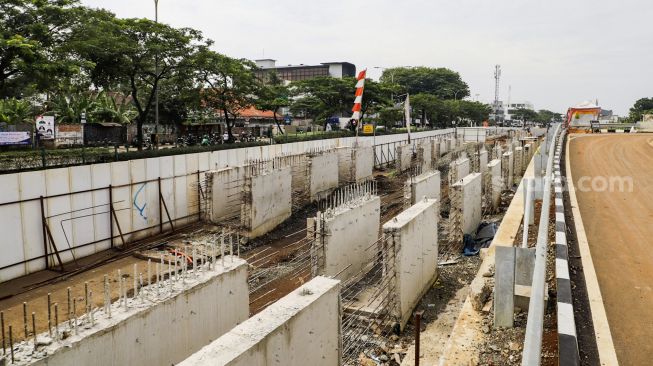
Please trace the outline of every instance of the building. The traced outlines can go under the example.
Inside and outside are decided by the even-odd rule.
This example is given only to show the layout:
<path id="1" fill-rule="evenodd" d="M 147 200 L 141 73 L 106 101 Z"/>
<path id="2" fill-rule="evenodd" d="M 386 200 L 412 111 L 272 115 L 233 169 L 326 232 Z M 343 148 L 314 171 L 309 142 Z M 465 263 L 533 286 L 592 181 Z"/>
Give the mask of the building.
<path id="1" fill-rule="evenodd" d="M 290 82 L 304 80 L 316 77 L 320 77 L 329 76 L 337 78 L 350 77 L 355 77 L 356 73 L 356 66 L 347 62 L 327 62 L 316 65 L 306 65 L 302 64 L 298 65 L 276 66 L 276 60 L 269 59 L 254 60 L 259 69 L 255 71 L 257 76 L 261 79 L 265 79 L 267 75 L 270 71 L 275 71 L 280 79 Z"/>
<path id="2" fill-rule="evenodd" d="M 527 101 L 523 101 L 525 102 L 510 102 L 504 105 L 503 104 L 504 114 L 504 120 L 507 121 L 512 121 L 513 119 L 513 114 L 515 114 L 517 110 L 521 109 L 525 109 L 534 110 L 534 108 L 533 104 Z"/>

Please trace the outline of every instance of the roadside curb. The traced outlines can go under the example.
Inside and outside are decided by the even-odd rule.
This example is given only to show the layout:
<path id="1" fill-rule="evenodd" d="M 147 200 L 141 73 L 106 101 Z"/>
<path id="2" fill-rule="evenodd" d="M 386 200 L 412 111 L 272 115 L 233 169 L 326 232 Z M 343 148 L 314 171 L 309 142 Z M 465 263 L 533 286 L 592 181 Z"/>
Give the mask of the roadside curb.
<path id="1" fill-rule="evenodd" d="M 559 365 L 571 365 L 575 366 L 580 364 L 580 359 L 572 299 L 571 282 L 569 272 L 569 266 L 568 247 L 566 233 L 565 210 L 563 196 L 563 191 L 560 164 L 562 150 L 565 139 L 565 132 L 564 129 L 556 148 L 554 159 L 555 224 L 555 265 L 557 296 L 557 315 L 558 337 Z"/>

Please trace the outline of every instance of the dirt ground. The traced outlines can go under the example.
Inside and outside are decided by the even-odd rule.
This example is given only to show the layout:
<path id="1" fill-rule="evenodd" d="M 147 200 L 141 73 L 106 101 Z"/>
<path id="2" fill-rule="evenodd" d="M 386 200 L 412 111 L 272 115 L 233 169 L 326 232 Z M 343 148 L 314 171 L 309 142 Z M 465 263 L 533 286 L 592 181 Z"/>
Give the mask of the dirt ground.
<path id="1" fill-rule="evenodd" d="M 650 247 L 653 231 L 653 137 L 649 135 L 610 135 L 592 136 L 570 136 L 570 162 L 580 210 L 591 252 L 618 359 L 622 365 L 649 365 L 653 352 L 653 310 L 653 255 Z M 582 177 L 630 177 L 632 181 L 632 191 L 615 188 L 603 190 L 601 183 L 596 183 L 593 189 L 585 190 L 581 188 L 592 188 L 592 182 Z"/>

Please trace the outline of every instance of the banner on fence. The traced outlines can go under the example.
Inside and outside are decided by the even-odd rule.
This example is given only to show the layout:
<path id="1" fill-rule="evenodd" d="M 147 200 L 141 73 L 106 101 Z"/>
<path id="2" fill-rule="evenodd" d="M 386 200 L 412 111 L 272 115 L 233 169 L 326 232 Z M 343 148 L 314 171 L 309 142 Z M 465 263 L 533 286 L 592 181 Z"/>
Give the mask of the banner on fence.
<path id="1" fill-rule="evenodd" d="M 54 139 L 55 116 L 36 116 L 36 132 L 41 135 L 41 139 Z"/>
<path id="2" fill-rule="evenodd" d="M 31 132 L 19 131 L 21 132 L 0 132 L 0 145 L 6 146 L 7 145 L 31 145 Z"/>

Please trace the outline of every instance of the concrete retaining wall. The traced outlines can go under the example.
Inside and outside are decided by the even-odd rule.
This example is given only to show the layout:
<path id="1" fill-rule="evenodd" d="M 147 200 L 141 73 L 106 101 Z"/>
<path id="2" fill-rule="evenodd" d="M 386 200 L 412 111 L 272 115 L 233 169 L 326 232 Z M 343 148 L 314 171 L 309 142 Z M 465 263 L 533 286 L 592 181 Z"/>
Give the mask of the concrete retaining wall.
<path id="1" fill-rule="evenodd" d="M 468 158 L 461 158 L 453 161 L 450 165 L 449 176 L 449 181 L 451 185 L 470 174 L 470 162 Z"/>
<path id="2" fill-rule="evenodd" d="M 211 196 L 210 215 L 209 219 L 213 222 L 218 222 L 236 217 L 240 214 L 243 189 L 244 185 L 244 175 L 245 169 L 241 167 L 232 167 L 216 170 L 218 171 L 210 171 L 205 174 L 211 185 Z"/>
<path id="3" fill-rule="evenodd" d="M 318 269 L 318 274 L 329 276 L 336 276 L 340 279 L 345 280 L 357 275 L 374 256 L 374 248 L 369 248 L 378 238 L 378 231 L 380 224 L 380 197 L 374 196 L 369 199 L 355 202 L 351 204 L 338 207 L 332 214 L 325 214 L 323 231 L 322 239 L 323 262 Z"/>
<path id="4" fill-rule="evenodd" d="M 255 238 L 265 234 L 273 229 L 291 216 L 292 208 L 291 168 L 288 167 L 277 170 L 249 178 L 245 188 L 245 202 L 242 206 L 241 218 L 242 224 L 246 227 L 249 232 L 249 238 Z"/>
<path id="5" fill-rule="evenodd" d="M 411 143 L 410 144 L 402 145 L 396 147 L 396 169 L 402 172 L 407 170 L 411 167 L 412 157 L 412 152 L 413 152 Z"/>
<path id="6" fill-rule="evenodd" d="M 331 366 L 340 364 L 340 340 L 341 334 L 339 281 L 322 277 L 317 277 L 268 307 L 260 313 L 247 320 L 179 364 L 181 366 L 219 365 L 238 366 L 261 366 L 272 365 L 295 366 Z"/>
<path id="7" fill-rule="evenodd" d="M 339 179 L 338 152 L 334 150 L 330 150 L 319 154 L 311 155 L 308 166 L 309 172 L 309 184 L 310 200 L 315 201 L 323 198 L 327 195 L 334 189 L 338 187 Z"/>
<path id="8" fill-rule="evenodd" d="M 111 319 L 100 314 L 96 315 L 96 325 L 88 329 L 80 327 L 79 334 L 74 334 L 62 342 L 55 342 L 46 347 L 47 357 L 24 364 L 37 365 L 137 365 L 147 366 L 170 365 L 181 361 L 248 318 L 249 313 L 248 308 L 247 264 L 244 260 L 230 257 L 225 260 L 225 267 L 218 263 L 216 270 L 204 271 L 194 280 L 186 280 L 191 287 L 165 300 L 141 303 L 137 299 L 136 306 L 125 310 L 116 303 L 113 307 Z"/>
<path id="9" fill-rule="evenodd" d="M 406 183 L 409 187 L 411 205 L 414 205 L 425 197 L 429 199 L 436 199 L 439 203 L 441 194 L 440 188 L 441 182 L 441 176 L 440 172 L 436 170 L 436 171 L 427 172 L 415 177 L 409 179 Z"/>
<path id="10" fill-rule="evenodd" d="M 374 162 L 374 148 L 371 146 L 359 146 L 354 148 L 348 147 L 340 148 L 336 149 L 338 156 L 339 183 L 341 184 L 362 182 L 371 178 L 373 174 Z"/>
<path id="11" fill-rule="evenodd" d="M 437 277 L 438 241 L 437 229 L 438 225 L 439 207 L 437 200 L 427 200 L 422 200 L 403 212 L 394 219 L 383 225 L 383 231 L 395 249 L 395 259 L 396 293 L 398 304 L 395 314 L 400 321 L 401 327 L 405 326 L 412 315 L 413 310 L 421 298 L 429 289 Z"/>
<path id="12" fill-rule="evenodd" d="M 461 226 L 463 234 L 469 234 L 474 235 L 482 217 L 481 210 L 481 200 L 482 196 L 481 192 L 482 180 L 480 173 L 474 173 L 467 176 L 457 183 L 451 186 L 451 189 L 459 191 L 462 197 L 462 205 L 456 204 L 457 207 L 453 208 L 454 204 L 452 201 L 452 210 L 457 209 L 462 209 L 462 224 Z"/>
<path id="13" fill-rule="evenodd" d="M 514 181 L 514 168 L 513 161 L 514 157 L 512 152 L 508 151 L 502 155 L 502 164 L 501 162 L 503 180 L 505 185 L 504 188 L 507 189 L 512 189 Z"/>
<path id="14" fill-rule="evenodd" d="M 429 140 L 423 143 L 418 146 L 418 155 L 419 159 L 418 160 L 420 165 L 423 172 L 425 172 L 431 169 L 433 164 L 432 151 L 432 146 Z"/>
<path id="15" fill-rule="evenodd" d="M 498 209 L 500 203 L 501 195 L 504 185 L 501 172 L 501 160 L 497 159 L 493 159 L 487 166 L 490 181 L 488 186 L 489 190 L 488 194 L 489 196 L 492 207 L 494 210 Z"/>

